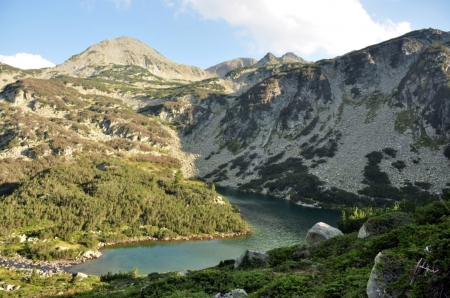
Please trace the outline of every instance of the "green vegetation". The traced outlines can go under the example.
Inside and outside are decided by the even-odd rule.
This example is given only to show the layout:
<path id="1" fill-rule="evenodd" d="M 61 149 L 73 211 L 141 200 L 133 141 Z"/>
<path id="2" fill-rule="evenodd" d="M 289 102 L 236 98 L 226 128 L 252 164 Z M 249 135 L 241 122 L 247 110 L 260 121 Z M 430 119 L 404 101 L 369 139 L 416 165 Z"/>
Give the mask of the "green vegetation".
<path id="1" fill-rule="evenodd" d="M 419 184 L 413 185 L 409 183 L 399 189 L 391 185 L 388 175 L 380 169 L 379 165 L 383 159 L 383 154 L 377 150 L 366 155 L 368 163 L 364 168 L 364 176 L 365 178 L 362 182 L 368 185 L 366 187 L 359 191 L 360 194 L 374 198 L 382 198 L 394 200 L 398 202 L 402 201 L 404 199 L 419 204 L 426 202 L 438 200 L 440 195 L 428 193 L 426 185 Z M 396 161 L 390 164 L 400 171 L 406 167 L 406 164 L 402 161 Z M 392 154 L 391 150 L 387 150 Z"/>
<path id="2" fill-rule="evenodd" d="M 402 205 L 378 215 L 374 215 L 370 210 L 354 210 L 350 221 L 360 221 L 361 216 L 368 217 L 366 227 L 372 233 L 368 238 L 357 239 L 357 233 L 353 232 L 312 245 L 302 244 L 279 248 L 266 252 L 269 256 L 268 262 L 247 262 L 238 269 L 234 269 L 234 260 L 223 260 L 215 267 L 197 271 L 189 271 L 184 275 L 174 272 L 139 275 L 137 268 L 129 272 L 108 273 L 102 276 L 79 280 L 66 275 L 49 278 L 22 278 L 20 273 L 2 270 L 3 280 L 9 283 L 21 285 L 21 289 L 11 294 L 23 297 L 32 297 L 38 292 L 51 296 L 60 291 L 69 297 L 211 297 L 217 293 L 225 293 L 237 288 L 244 289 L 251 297 L 367 297 L 366 290 L 375 257 L 380 251 L 385 256 L 382 263 L 377 267 L 381 274 L 379 278 L 387 280 L 386 292 L 391 295 L 395 292 L 398 297 L 409 295 L 411 297 L 443 297 L 450 294 L 450 278 L 447 273 L 450 267 L 450 252 L 448 248 L 450 241 L 450 197 L 446 200 L 418 206 L 408 211 L 404 210 Z M 418 265 L 428 269 L 417 270 Z"/>
<path id="3" fill-rule="evenodd" d="M 2 222 L 0 233 L 5 236 L 15 232 L 23 232 L 27 235 L 44 239 L 57 237 L 66 241 L 84 245 L 93 241 L 112 242 L 135 237 L 152 237 L 161 238 L 209 234 L 244 232 L 248 229 L 238 213 L 234 213 L 230 204 L 215 204 L 214 200 L 218 194 L 207 187 L 184 183 L 181 171 L 171 178 L 163 179 L 164 174 L 153 175 L 143 164 L 132 164 L 114 159 L 98 158 L 91 157 L 71 164 L 59 165 L 39 173 L 32 177 L 23 179 L 20 184 L 11 195 L 0 198 L 1 218 Z M 30 247 L 25 247 L 23 253 L 31 257 L 46 259 L 59 258 L 51 253 L 52 243 L 46 243 L 44 247 L 36 247 L 37 251 Z"/>

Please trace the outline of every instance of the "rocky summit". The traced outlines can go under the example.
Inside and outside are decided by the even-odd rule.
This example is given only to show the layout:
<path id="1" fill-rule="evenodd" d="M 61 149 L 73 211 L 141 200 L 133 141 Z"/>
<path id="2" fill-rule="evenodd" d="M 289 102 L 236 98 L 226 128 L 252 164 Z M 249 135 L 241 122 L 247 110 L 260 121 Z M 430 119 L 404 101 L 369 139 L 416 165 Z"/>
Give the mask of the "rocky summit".
<path id="1" fill-rule="evenodd" d="M 125 37 L 100 42 L 56 67 L 42 70 L 24 71 L 0 64 L 1 99 L 0 158 L 4 164 L 11 159 L 41 163 L 43 157 L 55 156 L 54 163 L 62 156 L 69 158 L 90 152 L 122 155 L 145 154 L 180 162 L 185 177 L 196 177 L 224 186 L 271 194 L 303 204 L 318 206 L 335 205 L 353 205 L 357 202 L 382 206 L 405 198 L 419 202 L 432 198 L 437 199 L 450 188 L 450 33 L 432 29 L 424 29 L 332 59 L 308 62 L 290 52 L 279 58 L 269 53 L 259 61 L 244 58 L 228 61 L 204 70 L 196 67 L 177 64 L 136 39 Z M 18 182 L 22 175 L 4 173 L 0 181 L 5 189 Z M 20 173 L 29 173 L 29 166 L 24 166 Z"/>

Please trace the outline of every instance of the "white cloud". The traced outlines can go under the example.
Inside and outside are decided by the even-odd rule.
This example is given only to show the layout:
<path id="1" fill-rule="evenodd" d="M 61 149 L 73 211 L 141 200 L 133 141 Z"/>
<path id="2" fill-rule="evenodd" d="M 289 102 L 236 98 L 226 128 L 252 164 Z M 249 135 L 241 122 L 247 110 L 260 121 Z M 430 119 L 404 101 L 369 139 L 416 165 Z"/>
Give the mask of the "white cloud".
<path id="1" fill-rule="evenodd" d="M 291 51 L 295 52 L 306 58 L 318 55 L 335 56 L 392 38 L 411 31 L 411 25 L 407 22 L 395 23 L 389 20 L 381 21 L 374 21 L 364 9 L 359 0 L 226 0 L 178 0 L 177 5 L 179 12 L 190 11 L 196 12 L 206 19 L 213 20 L 224 20 L 236 28 L 236 32 L 252 53 L 260 53 L 273 52 L 279 55 Z"/>
<path id="2" fill-rule="evenodd" d="M 109 2 L 113 2 L 117 10 L 118 9 L 128 9 L 130 7 L 132 0 L 108 0 Z"/>
<path id="3" fill-rule="evenodd" d="M 49 67 L 54 67 L 55 64 L 45 59 L 39 55 L 24 53 L 18 53 L 14 55 L 8 56 L 0 55 L 0 62 L 7 64 L 11 66 L 23 69 L 35 69 Z"/>

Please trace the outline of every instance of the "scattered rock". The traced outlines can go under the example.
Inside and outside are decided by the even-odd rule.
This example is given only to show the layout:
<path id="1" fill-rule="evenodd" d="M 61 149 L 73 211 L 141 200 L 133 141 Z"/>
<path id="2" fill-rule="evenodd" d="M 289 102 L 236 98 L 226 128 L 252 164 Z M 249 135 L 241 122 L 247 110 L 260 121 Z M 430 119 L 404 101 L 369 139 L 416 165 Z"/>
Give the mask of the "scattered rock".
<path id="1" fill-rule="evenodd" d="M 318 243 L 331 238 L 338 236 L 343 235 L 343 234 L 340 230 L 322 222 L 319 222 L 314 225 L 308 232 L 306 237 L 306 241 L 309 243 Z"/>
<path id="2" fill-rule="evenodd" d="M 213 297 L 215 298 L 237 298 L 246 297 L 248 296 L 244 289 L 235 289 L 230 292 L 224 294 L 218 293 Z"/>
<path id="3" fill-rule="evenodd" d="M 101 257 L 102 253 L 98 251 L 96 252 L 95 252 L 91 250 L 87 251 L 83 254 L 84 259 L 85 258 L 90 259 L 98 258 Z"/>

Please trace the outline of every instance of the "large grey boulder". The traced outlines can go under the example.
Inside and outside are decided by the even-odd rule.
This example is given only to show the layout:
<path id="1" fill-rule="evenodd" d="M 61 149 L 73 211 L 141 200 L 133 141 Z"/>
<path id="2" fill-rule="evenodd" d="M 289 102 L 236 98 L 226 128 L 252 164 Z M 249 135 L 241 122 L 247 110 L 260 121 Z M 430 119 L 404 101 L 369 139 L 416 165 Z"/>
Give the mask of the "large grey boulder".
<path id="1" fill-rule="evenodd" d="M 250 264 L 260 265 L 268 261 L 269 257 L 266 253 L 262 252 L 258 252 L 254 251 L 246 250 L 240 257 L 235 260 L 234 268 L 236 269 Z"/>
<path id="2" fill-rule="evenodd" d="M 318 243 L 331 238 L 338 236 L 343 235 L 343 234 L 340 230 L 322 222 L 319 222 L 314 225 L 307 233 L 306 237 L 306 241 L 311 244 Z"/>

